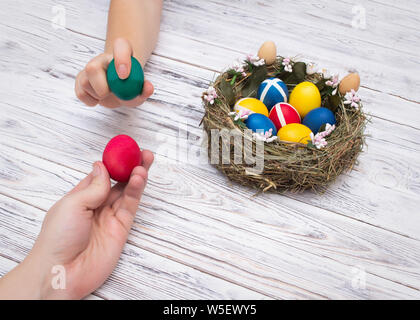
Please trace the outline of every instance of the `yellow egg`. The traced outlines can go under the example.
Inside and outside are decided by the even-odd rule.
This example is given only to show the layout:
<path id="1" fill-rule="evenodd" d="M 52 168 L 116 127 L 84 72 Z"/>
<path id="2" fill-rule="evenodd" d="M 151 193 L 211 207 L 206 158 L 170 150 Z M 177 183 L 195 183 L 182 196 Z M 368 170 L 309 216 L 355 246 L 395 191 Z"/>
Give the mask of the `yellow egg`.
<path id="1" fill-rule="evenodd" d="M 263 43 L 258 52 L 258 57 L 264 59 L 266 64 L 269 65 L 273 64 L 275 62 L 276 58 L 276 46 L 273 41 L 267 41 Z"/>
<path id="2" fill-rule="evenodd" d="M 299 113 L 302 118 L 310 111 L 321 106 L 321 96 L 319 91 L 315 84 L 310 82 L 306 81 L 297 85 L 293 90 L 290 95 L 289 102 Z"/>
<path id="3" fill-rule="evenodd" d="M 348 92 L 350 92 L 353 88 L 356 92 L 359 89 L 360 85 L 360 76 L 356 73 L 350 73 L 342 79 L 339 85 L 339 92 L 343 95 L 344 95 Z"/>
<path id="4" fill-rule="evenodd" d="M 309 128 L 304 125 L 297 123 L 291 123 L 283 127 L 278 131 L 277 135 L 280 140 L 300 143 L 307 144 L 311 139 L 310 135 L 312 132 Z"/>
<path id="5" fill-rule="evenodd" d="M 242 113 L 247 111 L 251 114 L 252 113 L 259 113 L 264 115 L 268 117 L 268 110 L 264 103 L 259 100 L 255 98 L 242 98 L 235 103 L 234 110 L 236 113 L 242 112 Z"/>

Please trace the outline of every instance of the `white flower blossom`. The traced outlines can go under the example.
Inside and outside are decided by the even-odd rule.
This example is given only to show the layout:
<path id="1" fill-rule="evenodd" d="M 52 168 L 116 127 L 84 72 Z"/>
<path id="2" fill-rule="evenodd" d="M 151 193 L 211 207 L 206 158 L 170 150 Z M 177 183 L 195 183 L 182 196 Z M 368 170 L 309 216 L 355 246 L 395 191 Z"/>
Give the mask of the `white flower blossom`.
<path id="1" fill-rule="evenodd" d="M 322 74 L 324 79 L 330 79 L 331 77 L 331 76 L 330 72 L 326 69 L 322 69 Z"/>
<path id="2" fill-rule="evenodd" d="M 359 108 L 361 100 L 361 98 L 354 89 L 350 89 L 352 90 L 348 92 L 345 94 L 344 100 L 345 98 L 344 104 L 349 105 L 357 109 Z"/>
<path id="3" fill-rule="evenodd" d="M 284 58 L 282 62 L 283 67 L 284 65 L 284 70 L 287 72 L 292 72 L 292 63 L 293 63 L 291 59 L 289 58 Z"/>
<path id="4" fill-rule="evenodd" d="M 269 143 L 277 139 L 277 136 L 272 134 L 273 130 L 273 129 L 270 128 L 269 130 L 264 132 L 265 133 L 259 132 L 255 132 L 254 131 L 253 136 L 256 140 L 263 141 Z"/>
<path id="5" fill-rule="evenodd" d="M 307 63 L 306 68 L 306 73 L 309 75 L 315 74 L 318 70 L 318 68 L 316 64 L 312 62 L 308 62 L 310 63 Z"/>
<path id="6" fill-rule="evenodd" d="M 244 66 L 239 61 L 235 61 L 232 66 L 231 69 L 233 69 L 235 72 L 240 73 L 243 75 L 241 76 L 246 76 L 246 71 L 245 73 Z"/>
<path id="7" fill-rule="evenodd" d="M 229 115 L 234 116 L 234 121 L 236 121 L 240 119 L 242 120 L 246 120 L 251 113 L 249 110 L 240 110 L 237 112 L 230 112 Z"/>
<path id="8" fill-rule="evenodd" d="M 261 66 L 265 64 L 265 60 L 261 58 L 260 59 L 257 55 L 249 54 L 246 57 L 246 61 L 247 61 L 253 65 L 256 66 Z"/>
<path id="9" fill-rule="evenodd" d="M 339 78 L 338 74 L 336 74 L 329 80 L 325 82 L 326 85 L 331 87 L 335 89 L 333 90 L 332 94 L 335 95 L 337 93 L 337 89 L 338 89 L 339 82 L 338 78 Z"/>
<path id="10" fill-rule="evenodd" d="M 312 132 L 310 135 L 312 142 L 313 145 L 318 149 L 320 149 L 328 145 L 328 143 L 325 138 L 326 136 L 330 135 L 335 128 L 335 125 L 330 125 L 332 124 L 327 123 L 325 127 L 325 130 L 321 132 L 318 132 L 315 136 Z"/>
<path id="11" fill-rule="evenodd" d="M 218 97 L 217 93 L 214 87 L 212 86 L 211 86 L 204 92 L 203 97 L 203 99 L 207 101 L 211 104 L 214 104 L 214 99 Z"/>

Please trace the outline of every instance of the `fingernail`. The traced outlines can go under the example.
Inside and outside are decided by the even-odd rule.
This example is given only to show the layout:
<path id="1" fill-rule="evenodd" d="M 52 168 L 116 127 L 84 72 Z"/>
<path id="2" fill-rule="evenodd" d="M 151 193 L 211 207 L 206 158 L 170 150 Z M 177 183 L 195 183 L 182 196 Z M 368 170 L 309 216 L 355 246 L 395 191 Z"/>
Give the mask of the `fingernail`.
<path id="1" fill-rule="evenodd" d="M 93 171 L 92 173 L 93 177 L 99 176 L 101 172 L 100 166 L 99 165 L 95 163 L 93 166 Z"/>
<path id="2" fill-rule="evenodd" d="M 118 73 L 120 76 L 121 77 L 126 77 L 127 75 L 128 69 L 126 64 L 120 64 L 118 68 Z"/>

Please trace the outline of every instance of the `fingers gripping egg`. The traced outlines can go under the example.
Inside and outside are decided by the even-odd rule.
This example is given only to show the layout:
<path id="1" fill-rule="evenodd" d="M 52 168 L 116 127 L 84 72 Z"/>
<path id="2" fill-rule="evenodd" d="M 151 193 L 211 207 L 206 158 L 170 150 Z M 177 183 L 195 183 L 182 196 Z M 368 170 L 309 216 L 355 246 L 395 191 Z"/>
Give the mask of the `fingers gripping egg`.
<path id="1" fill-rule="evenodd" d="M 141 165 L 142 161 L 142 154 L 137 142 L 127 135 L 118 135 L 111 139 L 106 146 L 103 155 L 103 162 L 113 180 L 120 182 L 126 182 L 129 180 L 132 170 L 137 166 Z"/>
<path id="2" fill-rule="evenodd" d="M 107 80 L 110 90 L 119 98 L 123 100 L 130 100 L 141 94 L 143 90 L 144 80 L 144 74 L 141 65 L 137 59 L 131 56 L 131 69 L 128 78 L 124 79 L 120 79 L 118 75 L 115 67 L 115 63 L 114 58 L 110 63 L 107 70 Z"/>

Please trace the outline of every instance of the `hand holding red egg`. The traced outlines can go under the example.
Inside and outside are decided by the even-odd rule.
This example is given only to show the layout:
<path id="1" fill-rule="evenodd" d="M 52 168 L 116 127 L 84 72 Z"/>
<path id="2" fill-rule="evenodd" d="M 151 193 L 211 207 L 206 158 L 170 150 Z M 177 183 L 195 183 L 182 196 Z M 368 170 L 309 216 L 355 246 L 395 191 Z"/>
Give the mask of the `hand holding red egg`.
<path id="1" fill-rule="evenodd" d="M 127 135 L 118 135 L 111 139 L 106 146 L 103 155 L 103 162 L 108 171 L 111 178 L 116 181 L 121 182 L 126 182 L 129 180 L 132 170 L 137 166 L 142 165 L 142 153 L 136 141 Z"/>

